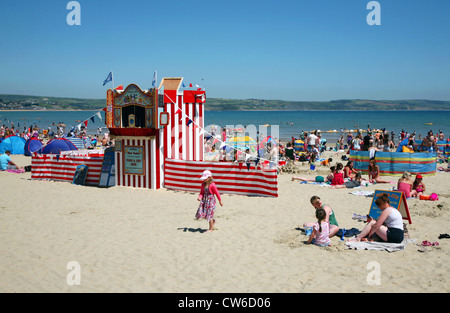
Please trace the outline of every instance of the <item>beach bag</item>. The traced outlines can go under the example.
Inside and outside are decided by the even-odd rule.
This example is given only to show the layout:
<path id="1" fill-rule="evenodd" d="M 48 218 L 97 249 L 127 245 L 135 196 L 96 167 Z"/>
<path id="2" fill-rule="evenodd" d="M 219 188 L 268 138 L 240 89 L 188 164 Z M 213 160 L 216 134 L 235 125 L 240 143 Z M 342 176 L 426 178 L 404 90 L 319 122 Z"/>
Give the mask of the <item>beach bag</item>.
<path id="1" fill-rule="evenodd" d="M 436 193 L 432 193 L 429 197 L 430 202 L 431 201 L 435 201 L 440 199 L 439 198 L 437 194 Z"/>
<path id="2" fill-rule="evenodd" d="M 402 148 L 402 152 L 407 153 L 414 153 L 414 151 L 408 147 L 404 146 Z"/>

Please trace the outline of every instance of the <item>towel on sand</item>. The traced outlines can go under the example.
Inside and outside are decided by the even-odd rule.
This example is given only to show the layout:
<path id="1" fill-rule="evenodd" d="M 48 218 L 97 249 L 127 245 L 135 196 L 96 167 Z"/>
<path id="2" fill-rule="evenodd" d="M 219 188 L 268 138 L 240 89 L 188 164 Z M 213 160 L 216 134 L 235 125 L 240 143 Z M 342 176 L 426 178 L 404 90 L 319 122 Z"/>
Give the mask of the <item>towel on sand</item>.
<path id="1" fill-rule="evenodd" d="M 363 250 L 385 250 L 389 252 L 399 251 L 404 249 L 408 244 L 416 241 L 418 239 L 406 239 L 406 238 L 401 242 L 403 243 L 391 243 L 370 241 L 352 242 L 346 242 L 346 246 L 350 248 L 350 249 Z"/>
<path id="2" fill-rule="evenodd" d="M 368 197 L 370 197 L 374 195 L 374 191 L 357 190 L 357 191 L 350 192 L 350 194 L 356 195 L 360 195 Z"/>

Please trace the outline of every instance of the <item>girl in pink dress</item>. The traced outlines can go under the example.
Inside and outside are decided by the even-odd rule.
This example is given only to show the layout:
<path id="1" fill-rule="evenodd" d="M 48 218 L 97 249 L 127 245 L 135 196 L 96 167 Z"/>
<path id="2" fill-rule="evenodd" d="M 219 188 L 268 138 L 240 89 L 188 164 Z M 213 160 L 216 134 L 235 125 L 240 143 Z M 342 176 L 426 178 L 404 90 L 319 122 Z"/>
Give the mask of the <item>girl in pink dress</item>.
<path id="1" fill-rule="evenodd" d="M 213 180 L 212 174 L 209 170 L 205 170 L 202 175 L 201 178 L 203 181 L 198 199 L 200 202 L 196 215 L 196 219 L 205 218 L 209 223 L 209 229 L 205 232 L 212 232 L 215 222 L 214 216 L 216 203 L 216 196 L 219 201 L 219 205 L 223 206 L 221 199 L 220 194 Z"/>

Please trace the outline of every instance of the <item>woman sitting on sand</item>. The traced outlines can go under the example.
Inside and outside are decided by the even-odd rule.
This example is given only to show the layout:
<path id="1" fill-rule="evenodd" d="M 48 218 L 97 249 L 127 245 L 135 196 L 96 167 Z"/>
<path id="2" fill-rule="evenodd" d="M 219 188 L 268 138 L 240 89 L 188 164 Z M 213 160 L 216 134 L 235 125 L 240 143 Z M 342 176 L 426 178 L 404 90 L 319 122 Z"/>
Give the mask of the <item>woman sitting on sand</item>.
<path id="1" fill-rule="evenodd" d="M 396 209 L 390 206 L 388 194 L 384 193 L 379 195 L 375 202 L 376 206 L 382 211 L 378 219 L 379 220 L 370 220 L 360 234 L 355 238 L 348 240 L 351 241 L 360 241 L 367 237 L 369 241 L 373 235 L 377 234 L 383 241 L 391 243 L 401 243 L 404 238 L 404 234 L 403 221 L 401 213 Z"/>
<path id="2" fill-rule="evenodd" d="M 355 178 L 349 181 L 345 182 L 343 183 L 345 184 L 331 186 L 331 188 L 335 189 L 344 188 L 353 188 L 361 186 L 362 182 L 362 179 L 361 172 L 358 172 L 355 177 Z"/>
<path id="3" fill-rule="evenodd" d="M 331 185 L 340 185 L 344 184 L 344 179 L 343 164 L 341 163 L 337 163 L 335 168 L 333 180 L 332 179 Z"/>
<path id="4" fill-rule="evenodd" d="M 326 213 L 326 217 L 325 222 L 329 222 L 330 226 L 329 235 L 330 238 L 336 234 L 339 230 L 338 222 L 337 221 L 333 210 L 327 205 L 322 203 L 321 199 L 317 196 L 313 196 L 310 200 L 311 203 L 315 209 L 319 209 L 320 208 L 324 209 Z M 302 226 L 305 227 L 313 227 L 315 223 L 306 223 Z"/>
<path id="5" fill-rule="evenodd" d="M 331 173 L 328 174 L 326 178 L 325 178 L 322 176 L 317 176 L 313 179 L 304 178 L 304 177 L 293 176 L 291 180 L 292 181 L 299 180 L 303 182 L 324 182 L 331 183 L 333 179 L 334 174 L 333 173 L 335 168 L 333 165 L 330 169 Z"/>
<path id="6" fill-rule="evenodd" d="M 355 177 L 358 172 L 358 171 L 353 168 L 353 161 L 348 161 L 346 165 L 343 170 L 344 170 L 344 178 L 348 178 L 352 179 L 355 178 Z"/>
<path id="7" fill-rule="evenodd" d="M 380 171 L 379 167 L 376 163 L 375 158 L 371 158 L 369 162 L 368 170 L 369 174 L 369 182 L 372 183 L 392 183 L 389 181 L 385 181 L 381 179 L 380 178 Z"/>
<path id="8" fill-rule="evenodd" d="M 413 183 L 414 182 L 410 179 L 411 175 L 409 172 L 405 171 L 402 176 L 398 181 L 397 188 L 397 190 L 404 193 L 406 198 L 410 198 L 411 196 L 411 192 Z"/>

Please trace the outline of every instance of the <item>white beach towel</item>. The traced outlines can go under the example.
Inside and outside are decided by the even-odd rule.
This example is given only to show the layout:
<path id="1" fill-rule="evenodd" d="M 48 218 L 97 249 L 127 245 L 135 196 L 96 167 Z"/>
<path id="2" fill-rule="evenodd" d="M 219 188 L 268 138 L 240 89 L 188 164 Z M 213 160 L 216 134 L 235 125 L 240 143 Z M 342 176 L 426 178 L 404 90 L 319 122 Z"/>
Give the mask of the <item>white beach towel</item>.
<path id="1" fill-rule="evenodd" d="M 374 192 L 374 191 L 357 190 L 349 193 L 355 195 L 360 195 L 368 197 L 371 196 L 373 196 Z"/>
<path id="2" fill-rule="evenodd" d="M 404 239 L 401 243 L 397 244 L 397 243 L 375 242 L 368 242 L 370 241 L 364 242 L 345 242 L 346 246 L 350 249 L 361 250 L 384 250 L 390 252 L 398 251 L 403 250 L 409 243 L 413 243 L 418 239 Z"/>

